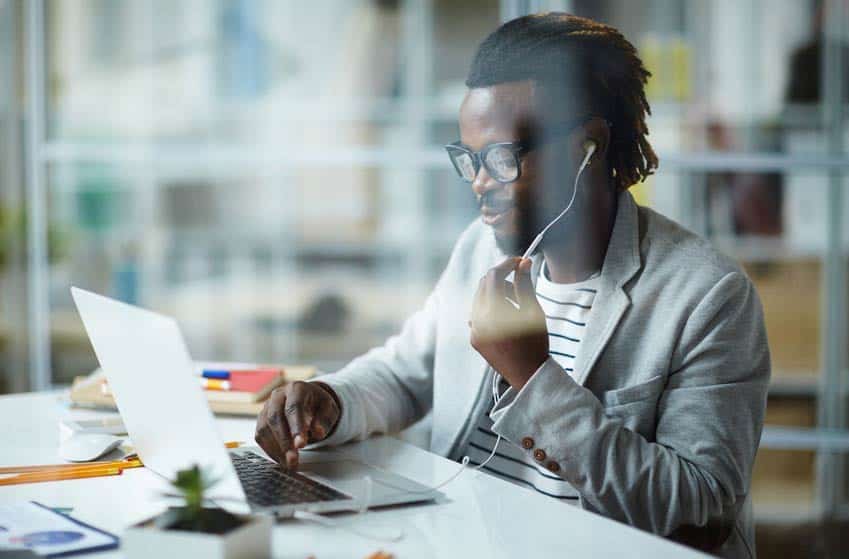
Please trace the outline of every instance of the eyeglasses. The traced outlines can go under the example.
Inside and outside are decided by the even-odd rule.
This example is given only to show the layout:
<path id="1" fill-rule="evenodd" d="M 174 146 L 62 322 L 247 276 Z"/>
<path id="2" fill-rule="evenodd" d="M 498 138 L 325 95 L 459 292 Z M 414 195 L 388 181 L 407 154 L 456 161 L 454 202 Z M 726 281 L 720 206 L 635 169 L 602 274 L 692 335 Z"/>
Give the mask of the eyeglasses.
<path id="1" fill-rule="evenodd" d="M 518 180 L 521 175 L 521 161 L 523 156 L 538 145 L 569 134 L 576 128 L 585 122 L 591 117 L 582 117 L 546 128 L 544 140 L 540 141 L 523 141 L 491 143 L 476 153 L 459 141 L 444 146 L 455 169 L 462 180 L 469 183 L 473 182 L 482 165 L 493 179 L 501 183 L 509 183 Z"/>

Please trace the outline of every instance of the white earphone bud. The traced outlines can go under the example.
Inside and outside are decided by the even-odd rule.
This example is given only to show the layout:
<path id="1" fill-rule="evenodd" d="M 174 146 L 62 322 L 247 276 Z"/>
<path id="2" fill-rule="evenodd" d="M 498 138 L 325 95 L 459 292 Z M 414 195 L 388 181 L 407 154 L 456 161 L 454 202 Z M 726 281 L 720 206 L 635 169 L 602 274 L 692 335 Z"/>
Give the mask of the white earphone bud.
<path id="1" fill-rule="evenodd" d="M 592 156 L 595 152 L 597 148 L 597 145 L 595 141 L 588 139 L 583 142 L 582 146 L 585 152 L 585 157 L 579 169 L 579 174 L 583 169 L 588 163 Z"/>

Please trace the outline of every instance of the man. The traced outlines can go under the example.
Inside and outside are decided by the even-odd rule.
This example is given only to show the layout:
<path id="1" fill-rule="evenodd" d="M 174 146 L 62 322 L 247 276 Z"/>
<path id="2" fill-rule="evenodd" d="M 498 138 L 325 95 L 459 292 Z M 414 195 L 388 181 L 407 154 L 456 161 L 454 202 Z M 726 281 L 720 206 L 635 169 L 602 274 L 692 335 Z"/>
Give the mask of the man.
<path id="1" fill-rule="evenodd" d="M 481 44 L 467 79 L 468 90 L 460 110 L 460 142 L 447 147 L 454 166 L 479 198 L 482 217 L 462 234 L 443 273 L 423 309 L 408 319 L 400 334 L 321 381 L 294 384 L 274 392 L 258 420 L 256 440 L 274 460 L 295 468 L 299 449 L 309 444 L 334 444 L 401 429 L 433 410 L 431 450 L 454 459 L 465 456 L 491 473 L 640 528 L 730 556 L 753 556 L 753 537 L 748 496 L 751 471 L 761 431 L 770 365 L 761 307 L 752 284 L 738 266 L 701 239 L 653 211 L 636 205 L 627 188 L 652 173 L 658 162 L 647 140 L 645 84 L 648 75 L 631 44 L 614 28 L 571 15 L 554 13 L 519 18 L 501 26 Z M 540 250 L 527 260 L 506 256 L 518 253 L 568 205 L 573 207 L 545 233 Z"/>

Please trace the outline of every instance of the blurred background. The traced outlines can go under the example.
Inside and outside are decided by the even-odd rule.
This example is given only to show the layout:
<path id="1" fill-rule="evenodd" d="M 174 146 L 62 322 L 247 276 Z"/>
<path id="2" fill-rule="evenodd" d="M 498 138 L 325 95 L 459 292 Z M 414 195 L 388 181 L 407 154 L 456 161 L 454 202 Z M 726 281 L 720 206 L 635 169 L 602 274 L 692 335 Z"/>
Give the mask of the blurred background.
<path id="1" fill-rule="evenodd" d="M 753 480 L 760 556 L 849 556 L 849 491 L 847 411 L 847 267 L 849 199 L 846 110 L 849 97 L 849 6 L 845 0 L 321 0 L 307 3 L 275 0 L 0 0 L 0 393 L 61 388 L 97 365 L 69 295 L 68 285 L 78 285 L 177 316 L 195 358 L 313 364 L 328 372 L 382 341 L 427 297 L 458 234 L 477 215 L 474 197 L 455 175 L 441 146 L 458 138 L 456 118 L 468 65 L 479 41 L 502 21 L 528 12 L 557 8 L 615 25 L 636 45 L 650 70 L 651 140 L 660 156 L 660 172 L 632 190 L 639 200 L 706 236 L 745 265 L 763 299 L 774 367 L 765 429 Z"/>

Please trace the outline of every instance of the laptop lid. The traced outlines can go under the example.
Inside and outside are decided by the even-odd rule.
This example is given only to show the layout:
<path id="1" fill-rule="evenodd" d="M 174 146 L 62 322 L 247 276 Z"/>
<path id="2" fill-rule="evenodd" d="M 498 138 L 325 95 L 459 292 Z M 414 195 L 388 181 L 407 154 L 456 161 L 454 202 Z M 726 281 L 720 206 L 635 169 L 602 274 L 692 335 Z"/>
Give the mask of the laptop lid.
<path id="1" fill-rule="evenodd" d="M 248 510 L 245 497 L 200 385 L 193 372 L 193 364 L 175 319 L 126 304 L 73 286 L 71 293 L 99 362 L 107 378 L 119 411 L 135 449 L 146 467 L 170 480 L 174 479 L 177 471 L 198 464 L 219 480 L 209 492 L 210 498 L 221 498 L 221 507 L 241 512 Z"/>

